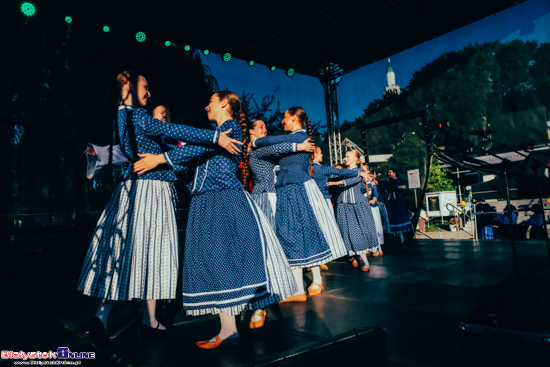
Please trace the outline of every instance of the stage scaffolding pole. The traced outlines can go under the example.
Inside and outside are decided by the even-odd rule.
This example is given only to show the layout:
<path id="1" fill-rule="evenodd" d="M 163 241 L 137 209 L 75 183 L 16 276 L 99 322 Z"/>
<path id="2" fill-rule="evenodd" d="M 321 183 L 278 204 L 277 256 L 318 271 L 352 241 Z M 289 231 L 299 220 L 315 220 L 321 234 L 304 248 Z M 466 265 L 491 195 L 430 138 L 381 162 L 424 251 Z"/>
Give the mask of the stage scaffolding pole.
<path id="1" fill-rule="evenodd" d="M 342 69 L 336 64 L 332 63 L 328 63 L 319 69 L 319 79 L 324 87 L 327 122 L 327 128 L 329 148 L 330 158 L 330 165 L 332 166 L 343 161 L 338 109 L 337 90 L 337 86 L 341 79 L 341 77 L 344 73 Z"/>

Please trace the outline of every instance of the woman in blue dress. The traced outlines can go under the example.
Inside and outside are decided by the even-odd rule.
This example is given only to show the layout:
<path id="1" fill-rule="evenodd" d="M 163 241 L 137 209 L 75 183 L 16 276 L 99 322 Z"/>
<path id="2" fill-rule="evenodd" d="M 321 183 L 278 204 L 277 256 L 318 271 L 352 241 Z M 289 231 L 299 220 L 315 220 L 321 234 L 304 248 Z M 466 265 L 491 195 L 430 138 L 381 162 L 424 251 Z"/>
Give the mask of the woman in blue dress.
<path id="1" fill-rule="evenodd" d="M 319 265 L 344 256 L 346 251 L 341 235 L 335 222 L 334 217 L 327 206 L 322 195 L 313 179 L 313 162 L 311 154 L 299 152 L 286 154 L 279 156 L 280 171 L 277 178 L 276 187 L 277 201 L 275 219 L 277 236 L 282 245 L 291 267 L 299 290 L 285 302 L 302 302 L 307 300 L 303 284 L 303 268 L 312 267 L 313 281 L 307 292 L 311 295 L 319 294 L 323 288 Z M 282 123 L 286 132 L 290 130 L 291 134 L 280 136 L 270 136 L 255 140 L 252 144 L 252 149 L 288 142 L 295 143 L 300 143 L 312 135 L 310 121 L 304 109 L 299 107 L 293 107 L 285 112 Z"/>
<path id="2" fill-rule="evenodd" d="M 408 188 L 402 179 L 398 177 L 397 171 L 394 169 L 389 169 L 388 173 L 387 184 L 388 197 L 385 203 L 388 214 L 390 225 L 390 232 L 395 235 L 398 235 L 400 239 L 400 243 L 404 243 L 405 239 L 403 233 L 411 231 L 412 226 L 406 203 L 401 190 Z"/>
<path id="3" fill-rule="evenodd" d="M 237 168 L 241 160 L 241 153 L 230 154 L 219 149 L 198 146 L 194 149 L 202 152 L 194 163 L 196 167 L 194 180 L 188 186 L 192 196 L 185 243 L 183 271 L 183 305 L 188 315 L 220 314 L 221 330 L 213 339 L 196 342 L 198 347 L 205 349 L 217 348 L 224 341 L 231 342 L 238 340 L 235 316 L 244 310 L 257 310 L 288 297 L 296 292 L 296 285 L 287 260 L 279 242 L 266 217 L 245 189 L 237 177 Z M 235 93 L 224 91 L 213 95 L 206 109 L 209 120 L 217 122 L 217 133 L 229 131 L 229 136 L 237 140 L 247 139 L 245 117 L 241 110 L 240 100 Z M 171 166 L 190 159 L 189 147 L 184 146 L 159 155 L 148 155 L 134 165 L 134 171 L 141 173 L 164 162 Z"/>
<path id="4" fill-rule="evenodd" d="M 363 261 L 364 264 L 361 270 L 367 272 L 370 268 L 366 255 L 366 251 L 372 251 L 377 248 L 379 244 L 376 232 L 376 227 L 369 202 L 364 195 L 367 189 L 362 177 L 355 177 L 338 182 L 342 188 L 338 198 L 337 213 L 337 222 L 343 237 L 349 256 L 359 255 Z M 358 175 L 362 171 L 359 152 L 355 150 L 351 150 L 346 153 L 345 159 L 346 165 Z"/>
<path id="5" fill-rule="evenodd" d="M 277 156 L 281 154 L 290 153 L 299 151 L 312 152 L 314 147 L 308 136 L 305 141 L 299 144 L 289 142 L 261 148 L 250 151 L 250 149 L 245 149 L 243 156 L 243 174 L 244 186 L 248 188 L 249 173 L 247 168 L 249 163 L 250 168 L 253 178 L 253 186 L 251 195 L 253 199 L 266 216 L 270 224 L 275 228 L 276 194 L 275 188 Z M 260 120 L 255 120 L 250 123 L 248 127 L 251 143 L 258 139 L 267 136 L 267 129 L 264 121 Z M 260 328 L 264 325 L 266 314 L 264 309 L 258 309 L 253 314 L 250 321 L 250 328 L 255 329 Z"/>
<path id="6" fill-rule="evenodd" d="M 101 298 L 100 305 L 87 330 L 97 347 L 105 347 L 109 344 L 106 332 L 108 317 L 115 301 L 143 300 L 143 326 L 161 330 L 166 328 L 155 318 L 155 307 L 157 299 L 175 299 L 178 269 L 178 244 L 176 222 L 176 192 L 173 182 L 177 179 L 171 167 L 163 166 L 140 177 L 128 171 L 110 199 L 96 226 L 79 278 L 77 289 L 86 295 Z M 144 108 L 150 95 L 146 78 L 133 72 L 125 71 L 117 76 L 117 87 L 120 98 L 115 129 L 116 141 L 129 162 L 138 160 L 138 154 L 147 152 L 158 153 L 169 148 L 156 138 L 162 135 L 190 142 L 212 145 L 219 143 L 231 150 L 239 150 L 232 144 L 225 144 L 234 140 L 213 130 L 205 130 L 162 122 L 151 117 Z"/>
<path id="7" fill-rule="evenodd" d="M 314 163 L 314 179 L 326 202 L 328 207 L 332 212 L 334 214 L 333 208 L 329 191 L 329 185 L 327 185 L 329 178 L 346 178 L 359 177 L 358 172 L 354 170 L 342 169 L 332 167 L 321 164 L 323 157 L 322 150 L 318 147 L 316 147 L 314 153 L 313 159 Z"/>

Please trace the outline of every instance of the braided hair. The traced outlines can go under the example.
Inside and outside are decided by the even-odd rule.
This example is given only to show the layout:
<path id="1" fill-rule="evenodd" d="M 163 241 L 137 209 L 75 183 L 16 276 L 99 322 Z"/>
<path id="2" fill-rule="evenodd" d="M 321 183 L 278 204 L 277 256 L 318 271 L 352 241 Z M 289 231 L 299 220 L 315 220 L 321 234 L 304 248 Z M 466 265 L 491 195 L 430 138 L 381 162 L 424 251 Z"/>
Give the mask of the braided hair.
<path id="1" fill-rule="evenodd" d="M 313 141 L 311 122 L 305 110 L 301 107 L 295 106 L 286 111 L 292 116 L 296 116 L 301 125 L 306 128 L 310 139 Z M 314 167 L 313 165 L 314 153 L 311 153 L 309 159 L 310 167 L 309 174 L 312 178 L 314 175 Z"/>
<path id="2" fill-rule="evenodd" d="M 250 172 L 248 160 L 248 152 L 250 139 L 247 131 L 247 127 L 246 116 L 244 112 L 241 108 L 241 103 L 239 98 L 234 92 L 226 91 L 222 91 L 217 93 L 220 101 L 227 100 L 231 110 L 231 115 L 232 119 L 236 121 L 239 125 L 242 131 L 243 138 L 242 167 L 242 171 L 241 180 L 246 190 L 249 186 L 249 180 Z"/>

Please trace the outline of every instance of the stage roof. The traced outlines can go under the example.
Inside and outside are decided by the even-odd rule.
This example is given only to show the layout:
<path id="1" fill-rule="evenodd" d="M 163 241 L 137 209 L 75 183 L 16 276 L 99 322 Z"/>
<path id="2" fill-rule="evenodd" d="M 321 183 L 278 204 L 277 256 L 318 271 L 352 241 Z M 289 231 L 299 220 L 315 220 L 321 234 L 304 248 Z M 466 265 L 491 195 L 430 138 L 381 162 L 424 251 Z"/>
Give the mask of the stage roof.
<path id="1" fill-rule="evenodd" d="M 217 0 L 188 1 L 166 0 L 147 1 L 139 0 L 50 1 L 41 0 L 32 2 L 37 5 L 37 22 L 41 21 L 38 15 L 46 13 L 49 24 L 70 14 L 73 19 L 72 28 L 72 42 L 85 42 L 95 27 L 111 23 L 112 37 L 118 37 L 118 45 L 136 41 L 125 36 L 123 32 L 115 32 L 115 24 L 121 25 L 128 34 L 141 30 L 147 34 L 148 42 L 170 40 L 181 48 L 187 44 L 199 49 L 206 49 L 219 54 L 230 53 L 235 57 L 283 69 L 294 68 L 297 73 L 317 76 L 319 67 L 328 62 L 339 64 L 347 72 L 385 58 L 513 6 L 524 1 L 498 0 L 455 0 L 445 1 L 423 0 L 371 0 L 367 1 L 347 0 L 331 1 L 297 0 L 262 1 L 238 0 L 227 1 Z M 17 26 L 22 16 L 5 12 L 11 25 Z M 102 47 L 97 43 L 89 43 L 89 48 Z M 168 49 L 158 51 L 160 58 Z M 89 31 L 77 30 L 85 25 Z"/>

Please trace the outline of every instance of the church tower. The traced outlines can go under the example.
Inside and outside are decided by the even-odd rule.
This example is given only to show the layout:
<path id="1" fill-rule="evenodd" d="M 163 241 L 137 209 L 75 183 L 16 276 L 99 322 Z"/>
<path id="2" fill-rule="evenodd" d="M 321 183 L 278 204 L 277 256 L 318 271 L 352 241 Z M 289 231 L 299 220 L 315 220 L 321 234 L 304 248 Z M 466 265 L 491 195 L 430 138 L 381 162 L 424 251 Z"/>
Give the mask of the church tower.
<path id="1" fill-rule="evenodd" d="M 388 57 L 388 68 L 386 74 L 387 81 L 387 85 L 385 88 L 384 94 L 391 93 L 395 93 L 400 94 L 400 88 L 395 82 L 395 74 L 391 66 L 390 60 Z"/>

